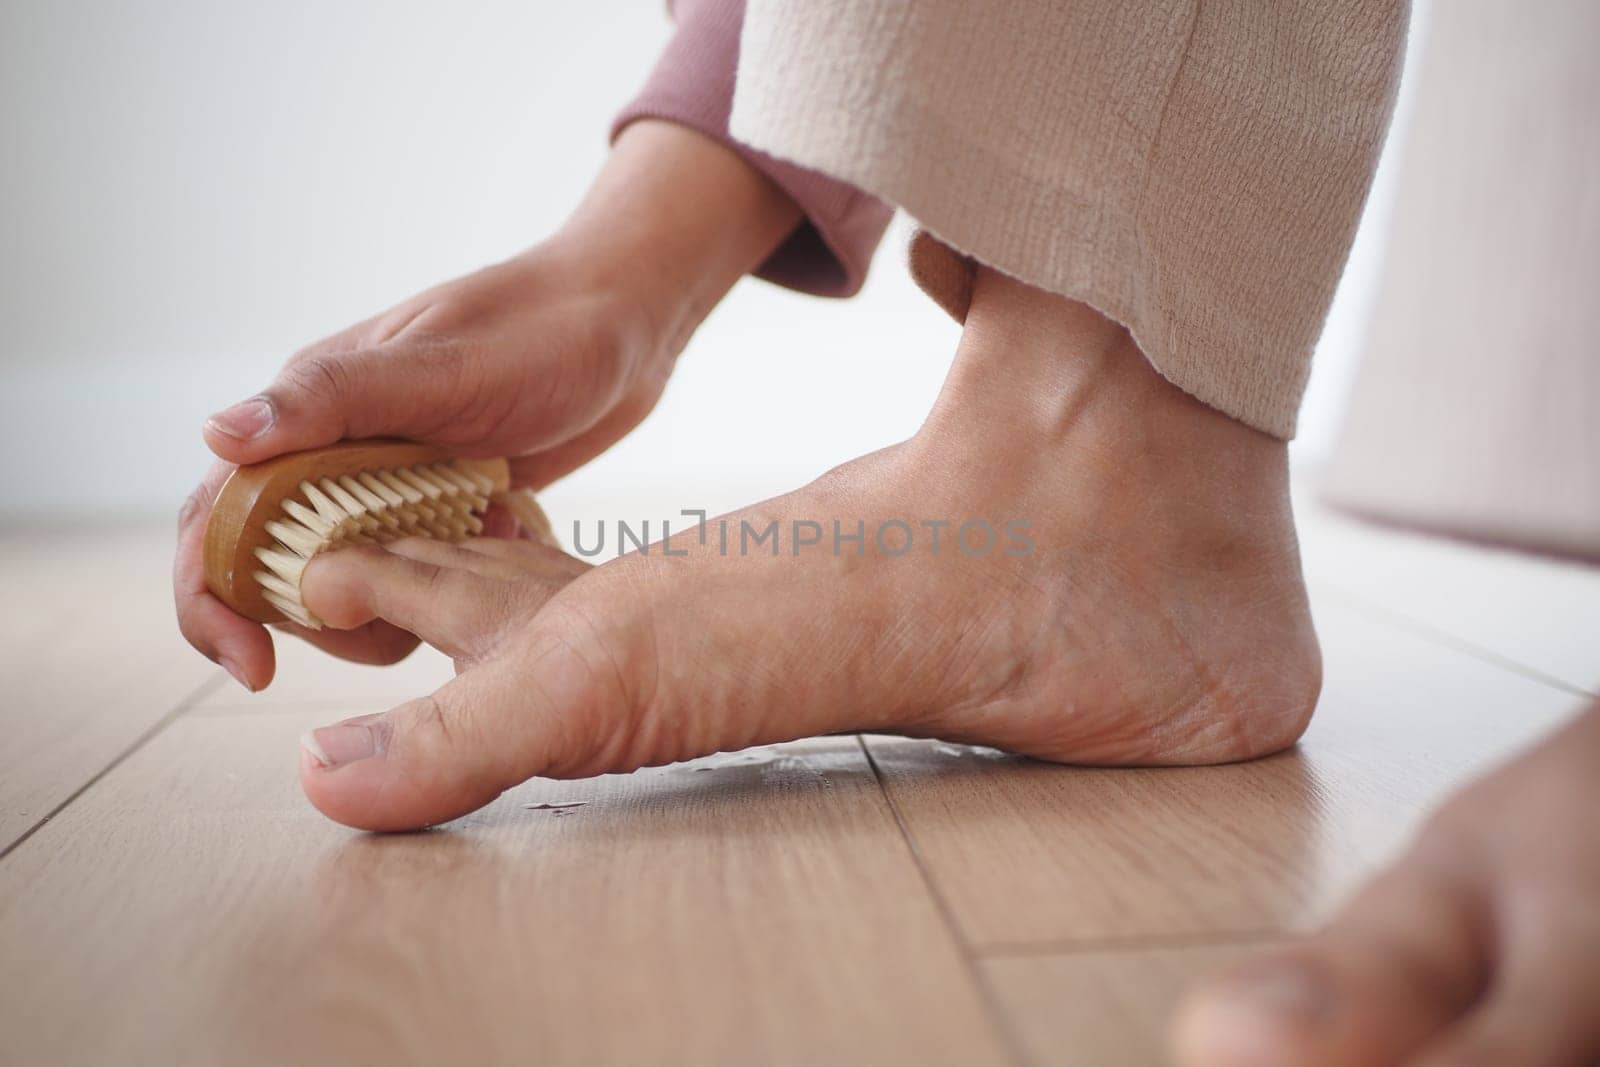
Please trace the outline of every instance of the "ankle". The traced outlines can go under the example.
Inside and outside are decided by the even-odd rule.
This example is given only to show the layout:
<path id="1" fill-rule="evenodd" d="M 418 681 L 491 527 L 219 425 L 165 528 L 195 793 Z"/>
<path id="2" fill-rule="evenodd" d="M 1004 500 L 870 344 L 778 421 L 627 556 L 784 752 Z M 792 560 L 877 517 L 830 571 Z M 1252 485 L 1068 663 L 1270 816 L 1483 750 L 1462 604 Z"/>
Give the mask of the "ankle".
<path id="1" fill-rule="evenodd" d="M 1126 329 L 1090 306 L 1020 282 L 980 267 L 968 318 L 949 376 L 927 424 L 941 438 L 960 432 L 1012 453 L 1040 457 L 1053 466 L 1064 460 L 1080 471 L 1091 464 L 1115 469 L 1118 479 L 1203 479 L 1190 495 L 1279 493 L 1287 490 L 1287 443 L 1245 425 L 1185 393 L 1155 370 Z"/>

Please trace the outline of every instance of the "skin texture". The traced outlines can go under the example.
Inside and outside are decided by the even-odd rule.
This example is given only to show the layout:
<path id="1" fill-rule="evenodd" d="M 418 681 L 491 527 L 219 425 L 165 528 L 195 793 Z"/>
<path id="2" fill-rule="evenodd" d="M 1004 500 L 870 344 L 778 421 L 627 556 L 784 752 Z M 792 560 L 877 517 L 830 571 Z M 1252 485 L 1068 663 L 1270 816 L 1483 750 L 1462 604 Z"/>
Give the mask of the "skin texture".
<path id="1" fill-rule="evenodd" d="M 1458 793 L 1431 818 L 1407 853 L 1348 902 L 1326 929 L 1299 946 L 1248 962 L 1194 991 L 1181 1013 L 1173 1039 L 1177 1061 L 1185 1067 L 1386 1067 L 1403 1064 L 1418 1067 L 1589 1067 L 1600 1058 L 1600 847 L 1593 816 L 1600 807 L 1600 704 L 1594 704 L 1554 736 Z"/>

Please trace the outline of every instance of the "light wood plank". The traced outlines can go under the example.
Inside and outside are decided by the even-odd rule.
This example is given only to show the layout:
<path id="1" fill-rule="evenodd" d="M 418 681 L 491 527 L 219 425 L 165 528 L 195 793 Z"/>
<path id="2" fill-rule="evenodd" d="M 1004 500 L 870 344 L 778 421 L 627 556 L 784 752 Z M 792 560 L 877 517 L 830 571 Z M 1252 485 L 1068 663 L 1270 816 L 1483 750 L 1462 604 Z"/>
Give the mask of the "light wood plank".
<path id="1" fill-rule="evenodd" d="M 399 664 L 379 667 L 338 660 L 294 636 L 274 632 L 277 666 L 274 681 L 262 692 L 251 694 L 231 680 L 211 691 L 195 705 L 197 714 L 268 714 L 301 712 L 312 706 L 333 709 L 329 721 L 385 709 L 433 691 L 455 676 L 452 660 L 428 646 L 420 647 Z"/>
<path id="2" fill-rule="evenodd" d="M 533 781 L 445 831 L 380 838 L 327 824 L 300 796 L 294 773 L 295 736 L 321 719 L 304 712 L 184 718 L 167 728 L 0 864 L 0 1061 L 24 1063 L 801 1063 L 834 1062 L 1000 1063 L 1005 1058 L 971 972 L 934 907 L 855 738 L 828 739 L 584 782 Z M 537 811 L 526 804 L 574 801 L 582 807 Z"/>
<path id="3" fill-rule="evenodd" d="M 1276 932 L 1302 928 L 1399 846 L 1428 806 L 1476 769 L 1562 720 L 1579 706 L 1575 697 L 1333 603 L 1317 612 L 1328 674 L 1324 697 L 1311 729 L 1296 751 L 1252 763 L 1218 768 L 1104 769 L 1063 767 L 933 742 L 871 737 L 867 743 L 914 842 L 967 939 L 981 950 L 1002 945 Z"/>
<path id="4" fill-rule="evenodd" d="M 1331 586 L 1367 604 L 1411 621 L 1425 632 L 1445 634 L 1580 691 L 1600 695 L 1600 649 L 1594 637 L 1600 633 L 1600 567 L 1372 525 L 1338 513 L 1299 496 L 1296 502 L 1306 574 L 1313 583 Z"/>
<path id="5" fill-rule="evenodd" d="M 0 588 L 5 588 L 9 609 L 0 615 L 0 851 L 4 850 L 117 758 L 179 704 L 224 673 L 187 647 L 177 630 L 171 601 L 170 564 L 174 536 L 169 525 L 117 528 L 8 530 L 0 534 Z"/>
<path id="6" fill-rule="evenodd" d="M 1266 946 L 1260 943 L 993 958 L 982 961 L 985 976 L 1032 1064 L 1070 1064 L 1074 1067 L 1121 1067 L 1168 1062 L 1168 1030 L 1171 1016 L 1185 989 L 1195 980 Z"/>

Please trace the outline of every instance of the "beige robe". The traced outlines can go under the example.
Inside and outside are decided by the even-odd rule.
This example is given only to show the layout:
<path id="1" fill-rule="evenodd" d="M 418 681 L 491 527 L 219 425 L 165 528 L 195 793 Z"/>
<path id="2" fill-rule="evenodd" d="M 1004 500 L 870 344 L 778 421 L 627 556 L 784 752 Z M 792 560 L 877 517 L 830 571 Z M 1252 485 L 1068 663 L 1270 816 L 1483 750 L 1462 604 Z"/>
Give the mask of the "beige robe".
<path id="1" fill-rule="evenodd" d="M 1194 396 L 1272 435 L 1292 437 L 1311 354 L 1351 243 L 1392 108 L 1403 50 L 1407 8 L 1403 0 L 748 0 L 729 132 L 765 154 L 823 172 L 908 211 L 924 229 L 913 247 L 913 271 L 930 294 L 959 319 L 966 311 L 971 259 L 1087 303 L 1125 324 L 1158 371 Z"/>

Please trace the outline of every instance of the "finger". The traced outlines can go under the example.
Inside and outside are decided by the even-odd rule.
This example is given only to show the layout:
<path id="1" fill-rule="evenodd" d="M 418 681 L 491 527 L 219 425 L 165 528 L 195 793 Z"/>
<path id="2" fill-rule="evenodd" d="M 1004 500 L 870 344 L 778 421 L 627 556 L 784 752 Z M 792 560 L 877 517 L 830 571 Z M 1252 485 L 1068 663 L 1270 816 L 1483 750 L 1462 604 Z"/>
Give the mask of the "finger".
<path id="1" fill-rule="evenodd" d="M 475 810 L 535 773 L 586 774 L 597 752 L 625 734 L 619 725 L 630 698 L 618 688 L 616 671 L 607 672 L 591 647 L 563 636 L 560 627 L 548 627 L 512 656 L 501 656 L 468 669 L 432 695 L 377 716 L 366 716 L 313 731 L 302 739 L 301 780 L 307 796 L 317 808 L 334 820 L 361 829 L 398 830 L 433 825 Z"/>
<path id="2" fill-rule="evenodd" d="M 327 445 L 343 439 L 388 434 L 422 438 L 424 429 L 436 428 L 438 411 L 447 408 L 451 397 L 435 392 L 446 387 L 436 360 L 414 357 L 411 348 L 401 341 L 392 347 L 346 351 L 314 350 L 290 361 L 266 390 L 211 416 L 203 426 L 206 442 L 218 456 L 239 464 L 258 462 L 284 453 Z M 430 410 L 429 394 L 439 398 Z"/>
<path id="3" fill-rule="evenodd" d="M 231 464 L 216 463 L 180 510 L 173 579 L 175 605 L 180 631 L 188 642 L 203 654 L 222 665 L 241 685 L 254 692 L 271 683 L 276 665 L 271 638 L 264 627 L 235 613 L 209 591 L 205 582 L 203 549 L 205 530 L 217 493 L 233 469 Z"/>
<path id="4" fill-rule="evenodd" d="M 1473 895 L 1418 866 L 1404 863 L 1364 890 L 1328 930 L 1301 945 L 1250 961 L 1223 979 L 1201 987 L 1180 1012 L 1175 1034 L 1176 1061 L 1189 1067 L 1251 1067 L 1292 1063 L 1306 1067 L 1355 1067 L 1401 1063 L 1430 1036 L 1466 1010 L 1478 996 L 1488 968 L 1486 920 Z"/>
<path id="5" fill-rule="evenodd" d="M 474 659 L 496 638 L 516 611 L 515 585 L 466 570 L 412 559 L 377 546 L 359 546 L 321 554 L 308 563 L 302 576 L 301 593 L 306 606 L 326 624 L 337 629 L 353 629 L 381 618 L 413 634 L 456 659 Z"/>
<path id="6" fill-rule="evenodd" d="M 495 449 L 494 430 L 506 426 L 506 417 L 523 388 L 518 369 L 496 373 L 494 382 L 479 350 L 444 340 L 402 337 L 374 347 L 341 351 L 318 347 L 290 361 L 266 390 L 210 417 L 204 427 L 206 442 L 218 456 L 238 464 L 252 463 L 293 451 L 323 446 L 345 439 L 391 435 L 441 444 Z"/>

